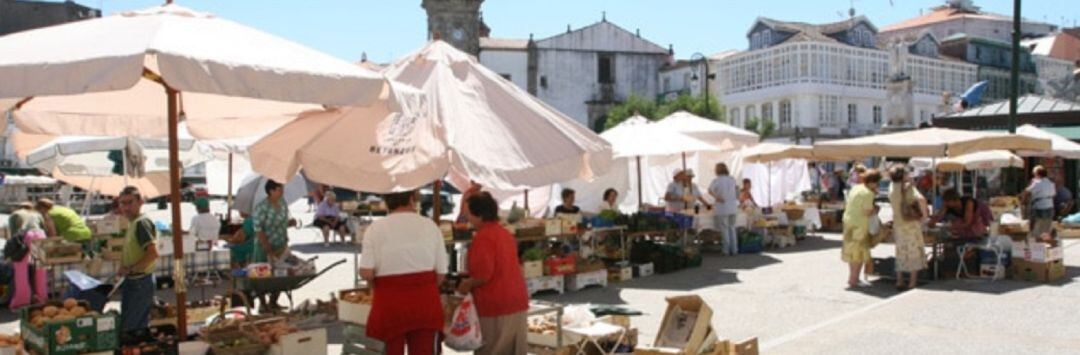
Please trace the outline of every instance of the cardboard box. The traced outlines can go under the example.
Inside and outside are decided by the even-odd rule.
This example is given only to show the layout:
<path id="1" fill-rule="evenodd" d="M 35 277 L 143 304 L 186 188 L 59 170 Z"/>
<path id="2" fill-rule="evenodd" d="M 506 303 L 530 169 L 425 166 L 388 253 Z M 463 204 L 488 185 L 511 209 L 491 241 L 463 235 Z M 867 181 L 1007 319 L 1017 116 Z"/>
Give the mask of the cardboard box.
<path id="1" fill-rule="evenodd" d="M 650 276 L 655 273 L 654 268 L 654 264 L 650 262 L 650 263 L 639 264 L 634 266 L 633 275 L 634 278 L 638 278 Z"/>
<path id="2" fill-rule="evenodd" d="M 540 277 L 544 275 L 543 261 L 527 261 L 522 263 L 522 269 L 525 279 Z"/>
<path id="3" fill-rule="evenodd" d="M 759 355 L 759 348 L 758 339 L 755 337 L 737 343 L 729 340 L 725 340 L 717 342 L 711 355 Z"/>
<path id="4" fill-rule="evenodd" d="M 711 327 L 711 318 L 713 312 L 700 296 L 693 295 L 675 296 L 667 298 L 668 306 L 653 346 L 660 348 L 674 348 L 679 349 L 688 354 L 697 354 L 705 342 Z"/>
<path id="5" fill-rule="evenodd" d="M 35 327 L 30 323 L 29 314 L 34 310 L 43 306 L 24 307 L 21 311 L 20 330 L 27 348 L 39 354 L 71 354 L 101 351 L 111 351 L 119 347 L 119 317 L 117 313 L 113 312 L 100 315 L 88 315 L 65 321 L 47 323 L 41 328 Z M 62 307 L 61 303 L 54 301 L 49 301 L 46 305 Z M 89 309 L 89 302 L 79 302 L 80 306 Z"/>
<path id="6" fill-rule="evenodd" d="M 576 270 L 576 258 L 573 254 L 562 258 L 552 256 L 547 258 L 544 262 L 544 275 L 560 275 L 573 274 Z"/>
<path id="7" fill-rule="evenodd" d="M 1044 263 L 1034 262 L 1019 258 L 1012 259 L 1011 273 L 1013 278 L 1017 280 L 1035 282 L 1051 282 L 1059 279 L 1065 277 L 1065 266 L 1062 260 L 1058 260 Z"/>
<path id="8" fill-rule="evenodd" d="M 564 293 L 565 288 L 564 285 L 564 277 L 560 275 L 554 275 L 550 276 L 544 276 L 530 279 L 526 279 L 526 284 L 529 295 L 532 295 L 538 292 L 548 290 L 557 292 L 560 294 Z"/>
<path id="9" fill-rule="evenodd" d="M 562 234 L 562 220 L 554 219 L 546 220 L 544 225 L 545 227 L 545 231 L 544 236 L 553 236 Z"/>
<path id="10" fill-rule="evenodd" d="M 370 304 L 355 303 L 343 300 L 343 296 L 347 293 L 358 291 L 371 292 L 366 288 L 355 288 L 357 289 L 340 290 L 338 296 L 338 317 L 339 321 L 349 323 L 360 325 L 366 325 L 367 320 L 370 313 L 372 305 Z"/>
<path id="11" fill-rule="evenodd" d="M 609 267 L 608 269 L 609 281 L 618 282 L 628 281 L 633 279 L 633 268 L 628 266 L 626 267 Z"/>
<path id="12" fill-rule="evenodd" d="M 311 355 L 327 355 L 327 332 L 326 328 L 319 328 L 310 330 L 302 331 L 281 336 L 278 342 L 270 346 L 269 355 L 290 355 L 294 354 Z"/>
<path id="13" fill-rule="evenodd" d="M 606 287 L 608 279 L 607 271 L 605 268 L 600 270 L 570 275 L 566 275 L 566 289 L 573 291 L 577 291 L 589 286 L 597 286 Z"/>
<path id="14" fill-rule="evenodd" d="M 1063 259 L 1063 247 L 1052 247 L 1046 243 L 1034 243 L 1023 249 L 1023 255 L 1024 259 L 1034 262 L 1049 262 Z"/>

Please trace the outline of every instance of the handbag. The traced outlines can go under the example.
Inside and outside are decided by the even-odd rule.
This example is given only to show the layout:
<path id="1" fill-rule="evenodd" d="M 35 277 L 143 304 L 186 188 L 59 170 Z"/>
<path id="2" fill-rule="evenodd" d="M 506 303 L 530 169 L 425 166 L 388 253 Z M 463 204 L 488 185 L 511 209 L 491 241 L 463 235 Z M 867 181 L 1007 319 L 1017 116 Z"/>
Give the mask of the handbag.
<path id="1" fill-rule="evenodd" d="M 879 217 L 875 215 L 871 218 L 868 230 L 869 234 L 869 238 L 868 242 L 870 249 L 876 246 L 882 242 L 886 234 L 891 232 L 891 230 L 885 226 L 881 221 Z"/>
<path id="2" fill-rule="evenodd" d="M 923 212 L 918 201 L 907 201 L 908 189 L 912 188 L 906 185 L 901 192 L 901 216 L 904 221 L 917 221 L 923 219 Z"/>

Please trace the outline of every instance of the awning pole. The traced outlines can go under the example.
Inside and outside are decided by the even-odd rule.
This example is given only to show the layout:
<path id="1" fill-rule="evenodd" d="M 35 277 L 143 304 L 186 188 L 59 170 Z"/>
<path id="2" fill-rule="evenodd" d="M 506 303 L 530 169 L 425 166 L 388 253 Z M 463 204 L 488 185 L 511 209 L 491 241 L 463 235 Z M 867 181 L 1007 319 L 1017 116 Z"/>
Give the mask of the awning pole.
<path id="1" fill-rule="evenodd" d="M 179 92 L 169 87 L 166 87 L 168 114 L 170 193 L 173 239 L 173 249 L 174 267 L 182 267 L 186 264 L 183 261 L 184 252 L 183 245 L 183 233 L 181 221 L 181 209 L 180 178 L 181 172 L 179 160 L 179 147 L 178 130 L 179 112 L 178 100 Z M 180 339 L 187 339 L 186 301 L 186 285 L 183 277 L 177 277 L 174 284 L 177 312 L 177 331 Z M 186 270 L 174 270 L 174 274 L 184 275 Z"/>

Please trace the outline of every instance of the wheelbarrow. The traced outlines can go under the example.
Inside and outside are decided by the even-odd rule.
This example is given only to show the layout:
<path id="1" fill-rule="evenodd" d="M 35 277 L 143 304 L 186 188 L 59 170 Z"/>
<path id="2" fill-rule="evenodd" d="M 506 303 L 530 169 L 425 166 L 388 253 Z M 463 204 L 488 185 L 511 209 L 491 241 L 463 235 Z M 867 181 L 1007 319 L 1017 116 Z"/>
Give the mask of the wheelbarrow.
<path id="1" fill-rule="evenodd" d="M 246 294 L 250 294 L 257 298 L 270 293 L 280 292 L 285 294 L 289 302 L 289 309 L 293 309 L 294 303 L 292 292 L 301 288 L 322 275 L 331 269 L 346 262 L 346 259 L 342 259 L 333 263 L 314 274 L 290 276 L 286 276 L 257 278 L 242 277 L 237 280 L 237 294 L 246 298 Z M 247 300 L 246 304 L 249 314 L 251 311 L 251 301 Z"/>

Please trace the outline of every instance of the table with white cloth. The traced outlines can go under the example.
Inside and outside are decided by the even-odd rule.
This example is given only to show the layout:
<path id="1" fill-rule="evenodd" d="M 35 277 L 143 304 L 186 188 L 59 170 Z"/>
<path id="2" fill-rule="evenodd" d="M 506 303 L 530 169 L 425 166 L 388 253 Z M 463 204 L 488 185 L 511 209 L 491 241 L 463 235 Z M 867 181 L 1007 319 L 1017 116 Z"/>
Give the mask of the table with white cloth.
<path id="1" fill-rule="evenodd" d="M 819 208 L 814 207 L 806 207 L 804 217 L 800 220 L 790 222 L 785 214 L 780 213 L 777 218 L 781 225 L 801 225 L 810 228 L 820 229 L 822 225 Z M 715 225 L 714 213 L 711 211 L 702 211 L 695 217 L 695 228 L 699 231 L 708 229 L 711 230 L 718 230 Z M 745 211 L 741 210 L 736 214 L 736 227 L 750 228 L 749 216 Z"/>

